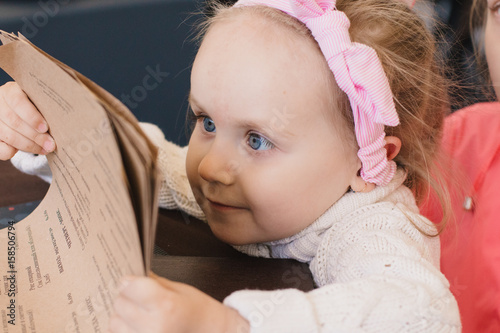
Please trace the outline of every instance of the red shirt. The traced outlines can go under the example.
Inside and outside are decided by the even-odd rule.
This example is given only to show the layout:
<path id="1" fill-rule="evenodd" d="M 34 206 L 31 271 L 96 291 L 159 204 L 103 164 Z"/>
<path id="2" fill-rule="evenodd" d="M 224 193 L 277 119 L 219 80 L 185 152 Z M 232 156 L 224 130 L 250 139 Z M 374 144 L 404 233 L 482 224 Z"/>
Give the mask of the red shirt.
<path id="1" fill-rule="evenodd" d="M 441 269 L 450 282 L 452 292 L 456 298 L 460 309 L 463 327 L 463 332 L 500 332 L 500 103 L 479 103 L 456 112 L 449 116 L 445 121 L 442 148 L 451 155 L 454 168 L 447 174 L 455 176 L 462 182 L 462 190 L 450 181 L 450 188 L 455 221 L 451 221 L 441 236 Z M 442 214 L 436 199 L 433 198 L 423 206 L 420 211 L 432 221 L 440 221 Z M 468 207 L 464 209 L 464 202 Z"/>

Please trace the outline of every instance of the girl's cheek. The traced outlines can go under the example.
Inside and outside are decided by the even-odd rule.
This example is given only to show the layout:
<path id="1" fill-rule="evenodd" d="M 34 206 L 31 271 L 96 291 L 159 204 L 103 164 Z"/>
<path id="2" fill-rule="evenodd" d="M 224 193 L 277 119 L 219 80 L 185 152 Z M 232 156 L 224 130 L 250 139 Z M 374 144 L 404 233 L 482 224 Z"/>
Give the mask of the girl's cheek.
<path id="1" fill-rule="evenodd" d="M 191 141 L 188 150 L 186 161 L 186 171 L 188 179 L 189 182 L 191 186 L 195 185 L 195 180 L 197 179 L 198 171 L 198 160 L 196 148 L 196 143 L 191 144 Z"/>

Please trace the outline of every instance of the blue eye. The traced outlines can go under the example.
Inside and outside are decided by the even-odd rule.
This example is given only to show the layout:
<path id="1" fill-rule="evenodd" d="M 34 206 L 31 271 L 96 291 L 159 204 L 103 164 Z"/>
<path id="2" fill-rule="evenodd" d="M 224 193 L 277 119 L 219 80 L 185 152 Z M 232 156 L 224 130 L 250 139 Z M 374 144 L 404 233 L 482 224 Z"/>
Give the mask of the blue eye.
<path id="1" fill-rule="evenodd" d="M 257 134 L 253 133 L 252 133 L 250 134 L 249 135 L 248 140 L 247 142 L 250 147 L 255 150 L 268 150 L 274 148 L 274 144 L 265 138 Z"/>
<path id="2" fill-rule="evenodd" d="M 210 132 L 215 132 L 216 129 L 215 124 L 212 119 L 211 119 L 208 117 L 203 117 L 203 123 L 205 131 Z"/>

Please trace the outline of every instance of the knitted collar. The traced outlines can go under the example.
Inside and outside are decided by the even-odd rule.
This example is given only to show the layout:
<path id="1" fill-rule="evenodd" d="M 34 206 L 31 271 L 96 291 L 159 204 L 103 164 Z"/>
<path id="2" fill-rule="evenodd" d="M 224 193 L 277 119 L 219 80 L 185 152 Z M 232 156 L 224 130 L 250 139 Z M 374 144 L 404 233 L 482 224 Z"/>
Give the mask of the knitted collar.
<path id="1" fill-rule="evenodd" d="M 310 262 L 316 254 L 319 245 L 326 231 L 336 224 L 344 219 L 347 215 L 351 214 L 361 207 L 373 204 L 382 200 L 400 188 L 406 178 L 405 172 L 399 169 L 392 180 L 387 186 L 378 186 L 369 193 L 359 193 L 349 192 L 344 195 L 316 220 L 306 228 L 294 235 L 283 239 L 264 243 L 252 244 L 240 246 L 234 246 L 237 250 L 252 256 L 295 259 L 302 262 Z"/>

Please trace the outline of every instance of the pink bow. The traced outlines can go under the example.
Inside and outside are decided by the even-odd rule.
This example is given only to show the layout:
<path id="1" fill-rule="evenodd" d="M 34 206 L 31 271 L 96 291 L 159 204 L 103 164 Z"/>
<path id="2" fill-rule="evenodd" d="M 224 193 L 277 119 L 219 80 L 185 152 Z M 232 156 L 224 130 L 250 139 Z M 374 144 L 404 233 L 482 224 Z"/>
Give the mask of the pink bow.
<path id="1" fill-rule="evenodd" d="M 356 138 L 359 146 L 358 156 L 362 162 L 361 177 L 368 182 L 383 186 L 388 184 L 394 176 L 396 169 L 395 161 L 388 161 L 385 146 L 385 136 L 384 125 L 391 126 L 397 126 L 399 121 L 388 80 L 376 52 L 371 48 L 363 44 L 351 42 L 348 31 L 350 23 L 346 15 L 336 9 L 334 0 L 240 0 L 234 6 L 263 5 L 278 9 L 298 19 L 307 26 L 318 43 L 339 86 L 348 96 L 354 117 Z"/>

